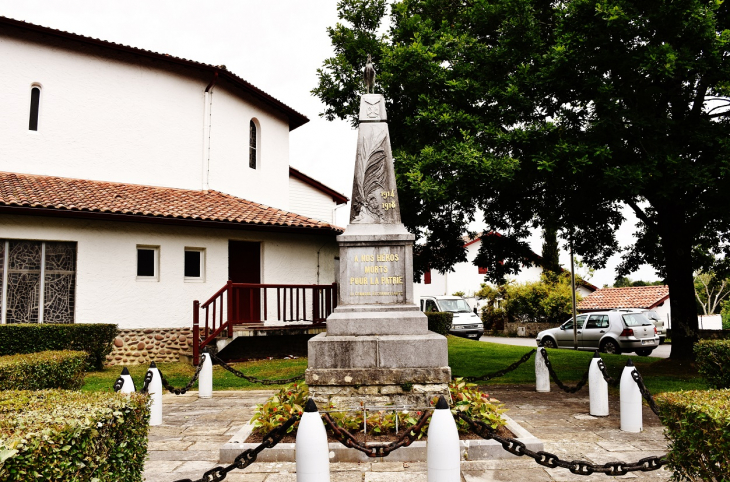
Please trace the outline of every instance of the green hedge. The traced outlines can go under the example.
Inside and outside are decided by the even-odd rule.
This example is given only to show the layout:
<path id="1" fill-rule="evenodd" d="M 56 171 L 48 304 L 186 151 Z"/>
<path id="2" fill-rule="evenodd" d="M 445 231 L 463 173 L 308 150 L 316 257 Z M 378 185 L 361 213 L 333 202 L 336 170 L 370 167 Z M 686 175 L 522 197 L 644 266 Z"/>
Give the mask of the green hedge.
<path id="1" fill-rule="evenodd" d="M 4 356 L 0 356 L 0 390 L 38 390 L 54 388 L 78 390 L 83 384 L 86 369 L 87 353 L 80 351 L 47 351 L 38 353 Z"/>
<path id="2" fill-rule="evenodd" d="M 111 352 L 114 339 L 119 333 L 117 325 L 111 324 L 9 324 L 0 326 L 0 356 L 38 352 L 52 350 L 75 350 L 88 352 L 88 363 L 90 368 L 102 370 L 106 356 Z"/>
<path id="3" fill-rule="evenodd" d="M 20 481 L 64 481 L 131 482 L 142 481 L 147 445 L 149 410 L 146 396 L 139 394 L 124 395 L 105 392 L 86 393 L 69 391 L 44 390 L 40 391 L 0 391 L 0 480 L 11 482 Z"/>
<path id="4" fill-rule="evenodd" d="M 655 397 L 662 422 L 666 428 L 666 433 L 671 441 L 668 456 L 669 466 L 675 471 L 674 475 L 677 480 L 705 480 L 730 481 L 730 405 L 730 390 L 710 390 L 704 391 L 670 392 L 660 394 Z"/>
<path id="5" fill-rule="evenodd" d="M 716 388 L 730 388 L 730 340 L 702 340 L 695 344 L 694 351 L 699 373 L 706 379 L 711 387 Z"/>
<path id="6" fill-rule="evenodd" d="M 429 330 L 445 336 L 449 334 L 453 319 L 453 313 L 449 312 L 428 312 L 424 314 L 428 317 L 428 328 Z"/>

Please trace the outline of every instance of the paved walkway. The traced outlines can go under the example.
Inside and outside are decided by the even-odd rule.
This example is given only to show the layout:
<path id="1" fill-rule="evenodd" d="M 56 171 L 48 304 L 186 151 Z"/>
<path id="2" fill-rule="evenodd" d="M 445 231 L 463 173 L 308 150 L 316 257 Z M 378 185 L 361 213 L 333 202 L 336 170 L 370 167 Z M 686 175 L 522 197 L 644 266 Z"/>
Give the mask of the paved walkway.
<path id="1" fill-rule="evenodd" d="M 666 453 L 666 443 L 660 421 L 648 408 L 644 407 L 644 431 L 638 435 L 619 431 L 618 395 L 611 395 L 609 417 L 595 418 L 588 415 L 588 392 L 585 388 L 577 394 L 569 394 L 559 391 L 544 394 L 536 393 L 532 387 L 495 385 L 487 388 L 491 396 L 505 403 L 511 417 L 545 443 L 545 450 L 568 460 L 581 459 L 601 464 L 611 461 L 637 462 L 640 458 Z M 163 396 L 164 424 L 150 429 L 149 459 L 145 467 L 145 480 L 152 482 L 170 482 L 181 479 L 198 480 L 204 472 L 218 464 L 218 448 L 251 418 L 256 403 L 262 403 L 273 391 L 223 391 L 214 393 L 214 399 L 198 399 L 195 391 L 182 396 L 167 394 Z M 462 482 L 509 481 L 609 481 L 606 475 L 579 476 L 561 468 L 552 469 L 541 467 L 531 459 L 517 457 L 508 460 L 462 462 Z M 370 463 L 336 463 L 331 465 L 331 482 L 427 482 L 427 468 L 424 462 L 402 463 L 377 461 Z M 295 463 L 254 463 L 250 468 L 232 471 L 225 480 L 232 482 L 296 482 Z M 635 481 L 669 480 L 671 473 L 665 469 L 646 473 L 634 472 L 620 478 Z"/>
<path id="2" fill-rule="evenodd" d="M 506 337 L 482 336 L 479 341 L 486 342 L 517 346 L 536 347 L 536 342 L 534 338 L 524 337 Z M 652 353 L 648 356 L 662 358 L 668 358 L 671 350 L 671 345 L 666 344 L 662 344 L 652 351 Z M 632 352 L 624 354 L 628 356 L 637 356 Z"/>

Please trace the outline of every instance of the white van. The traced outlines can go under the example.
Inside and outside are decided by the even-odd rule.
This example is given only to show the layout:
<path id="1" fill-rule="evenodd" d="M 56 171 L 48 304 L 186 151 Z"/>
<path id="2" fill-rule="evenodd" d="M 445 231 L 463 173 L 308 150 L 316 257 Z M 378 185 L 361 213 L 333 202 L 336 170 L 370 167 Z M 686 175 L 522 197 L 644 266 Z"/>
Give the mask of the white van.
<path id="1" fill-rule="evenodd" d="M 483 335 L 484 331 L 482 321 L 472 310 L 468 304 L 463 298 L 454 296 L 424 296 L 420 298 L 420 307 L 423 312 L 453 312 L 453 318 L 452 326 L 450 330 L 450 334 L 468 338 L 478 339 Z"/>

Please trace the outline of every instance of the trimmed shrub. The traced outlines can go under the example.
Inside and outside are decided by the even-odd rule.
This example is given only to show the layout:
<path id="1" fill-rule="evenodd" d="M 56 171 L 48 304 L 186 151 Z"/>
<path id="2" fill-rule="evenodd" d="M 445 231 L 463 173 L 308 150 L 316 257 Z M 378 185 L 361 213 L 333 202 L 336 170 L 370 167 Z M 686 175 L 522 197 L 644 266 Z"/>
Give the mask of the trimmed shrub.
<path id="1" fill-rule="evenodd" d="M 730 388 L 730 340 L 700 340 L 694 347 L 694 352 L 699 372 L 708 382 L 711 387 L 716 388 Z"/>
<path id="2" fill-rule="evenodd" d="M 65 389 L 79 389 L 83 384 L 87 358 L 87 353 L 79 351 L 47 351 L 44 352 L 0 357 L 0 390 L 39 390 L 52 388 Z"/>
<path id="3" fill-rule="evenodd" d="M 428 312 L 424 314 L 428 317 L 428 329 L 434 332 L 445 336 L 449 334 L 453 319 L 453 313 L 449 312 Z"/>
<path id="4" fill-rule="evenodd" d="M 32 480 L 59 481 L 135 482 L 142 481 L 147 442 L 149 412 L 147 396 L 139 394 L 126 395 L 104 392 L 88 393 L 52 390 L 36 391 L 13 391 L 0 392 L 0 480 L 11 482 Z"/>
<path id="5" fill-rule="evenodd" d="M 52 350 L 74 350 L 83 351 L 88 354 L 88 361 L 89 368 L 102 370 L 106 356 L 111 353 L 113 340 L 119 332 L 117 325 L 111 324 L 8 324 L 0 326 L 0 356 L 30 353 Z"/>
<path id="6" fill-rule="evenodd" d="M 730 390 L 710 390 L 704 391 L 670 392 L 660 394 L 655 397 L 663 424 L 666 428 L 666 433 L 671 440 L 667 463 L 674 471 L 674 477 L 678 480 L 705 480 L 726 481 L 730 480 L 730 415 Z"/>

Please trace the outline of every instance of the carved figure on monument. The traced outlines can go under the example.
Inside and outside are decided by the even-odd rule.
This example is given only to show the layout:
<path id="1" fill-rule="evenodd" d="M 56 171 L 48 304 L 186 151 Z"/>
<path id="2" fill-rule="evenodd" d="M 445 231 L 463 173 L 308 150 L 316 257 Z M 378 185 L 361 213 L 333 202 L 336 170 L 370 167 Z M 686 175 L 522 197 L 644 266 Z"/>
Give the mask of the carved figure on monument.
<path id="1" fill-rule="evenodd" d="M 366 87 L 366 93 L 370 94 L 369 93 L 372 88 L 374 92 L 375 75 L 376 75 L 372 62 L 370 53 L 368 54 L 367 61 L 364 71 L 364 80 Z"/>

